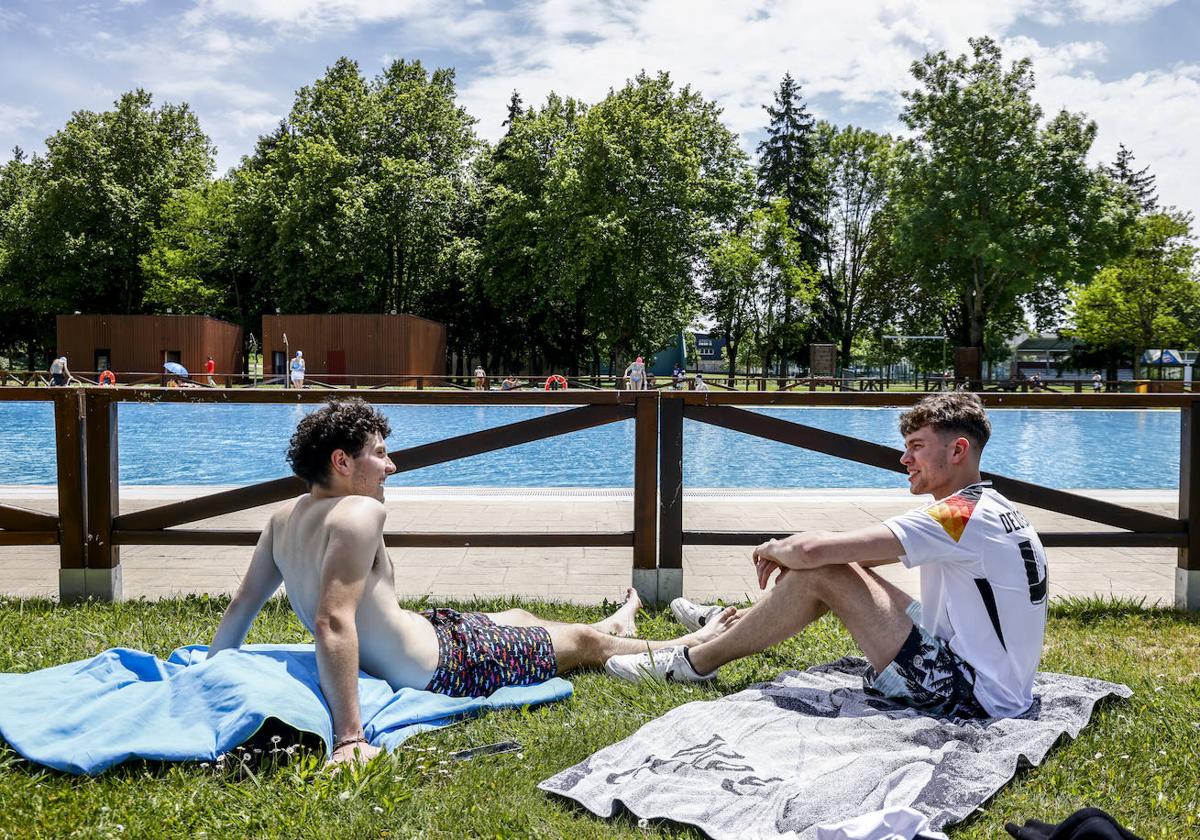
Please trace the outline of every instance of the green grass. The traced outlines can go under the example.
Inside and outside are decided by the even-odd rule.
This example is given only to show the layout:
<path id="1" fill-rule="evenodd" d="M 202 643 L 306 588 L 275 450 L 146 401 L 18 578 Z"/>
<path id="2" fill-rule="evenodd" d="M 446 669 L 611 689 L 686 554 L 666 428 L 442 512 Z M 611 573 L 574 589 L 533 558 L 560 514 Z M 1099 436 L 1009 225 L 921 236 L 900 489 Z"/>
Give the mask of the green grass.
<path id="1" fill-rule="evenodd" d="M 630 686 L 594 673 L 576 674 L 573 699 L 533 710 L 499 712 L 418 737 L 368 767 L 332 775 L 321 770 L 321 757 L 302 745 L 291 754 L 278 752 L 298 739 L 287 733 L 276 747 L 263 732 L 246 760 L 231 755 L 222 766 L 128 764 L 93 779 L 40 770 L 0 745 L 0 836 L 29 837 L 263 836 L 280 837 L 595 837 L 696 836 L 685 827 L 656 823 L 641 828 L 628 814 L 607 822 L 535 789 L 537 782 L 635 731 L 641 724 L 684 702 L 715 697 L 773 677 L 782 670 L 824 662 L 856 650 L 837 623 L 825 618 L 800 639 L 724 669 L 715 686 Z M 1104 703 L 1077 741 L 1060 744 L 1041 767 L 1023 772 L 976 816 L 949 834 L 957 840 L 1001 837 L 1005 821 L 1031 817 L 1056 821 L 1081 806 L 1103 806 L 1144 838 L 1200 837 L 1200 621 L 1195 617 L 1133 603 L 1088 600 L 1058 604 L 1052 610 L 1043 667 L 1125 683 L 1135 690 L 1132 700 Z M 226 602 L 220 598 L 190 597 L 185 599 L 62 607 L 46 601 L 0 598 L 0 671 L 26 671 L 87 657 L 114 646 L 128 646 L 165 656 L 177 646 L 209 640 Z M 250 642 L 302 642 L 310 639 L 282 600 L 272 600 L 252 630 Z M 494 611 L 517 605 L 559 620 L 597 621 L 605 609 L 523 601 L 487 601 L 455 606 Z M 448 760 L 448 751 L 510 739 L 523 743 L 524 751 L 461 762 Z M 648 613 L 639 626 L 644 637 L 670 637 L 680 631 L 667 614 Z"/>

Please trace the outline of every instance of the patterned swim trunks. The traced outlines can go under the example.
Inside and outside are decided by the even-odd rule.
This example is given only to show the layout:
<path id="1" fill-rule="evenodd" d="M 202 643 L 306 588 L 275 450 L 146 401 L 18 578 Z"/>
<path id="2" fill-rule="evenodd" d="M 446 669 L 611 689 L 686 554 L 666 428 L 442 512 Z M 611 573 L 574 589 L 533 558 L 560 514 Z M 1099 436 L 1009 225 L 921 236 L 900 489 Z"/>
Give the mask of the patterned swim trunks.
<path id="1" fill-rule="evenodd" d="M 425 690 L 449 696 L 487 696 L 501 687 L 528 685 L 545 681 L 557 675 L 557 663 L 548 629 L 541 627 L 515 627 L 498 625 L 485 615 L 477 612 L 464 613 L 449 609 L 435 609 L 421 612 L 434 626 L 439 645 L 439 664 Z"/>
<path id="2" fill-rule="evenodd" d="M 990 718 L 974 696 L 975 669 L 950 649 L 947 643 L 925 630 L 921 625 L 921 603 L 913 600 L 905 611 L 915 625 L 893 661 L 880 673 L 865 681 L 867 692 L 886 697 L 928 714 L 941 717 L 976 718 Z"/>

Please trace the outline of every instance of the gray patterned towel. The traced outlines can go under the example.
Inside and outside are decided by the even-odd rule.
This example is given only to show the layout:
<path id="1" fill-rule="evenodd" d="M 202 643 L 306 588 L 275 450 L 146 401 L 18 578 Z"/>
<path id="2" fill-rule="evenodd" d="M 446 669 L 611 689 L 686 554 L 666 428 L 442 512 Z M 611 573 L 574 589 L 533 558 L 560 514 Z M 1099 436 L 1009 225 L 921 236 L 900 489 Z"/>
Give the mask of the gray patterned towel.
<path id="1" fill-rule="evenodd" d="M 813 840 L 819 825 L 894 806 L 910 806 L 928 817 L 933 830 L 961 821 L 1009 781 L 1022 762 L 1038 766 L 1064 732 L 1074 738 L 1089 721 L 1095 702 L 1110 695 L 1126 698 L 1133 694 L 1127 686 L 1063 674 L 1039 673 L 1034 683 L 1035 704 L 1022 718 L 979 721 L 955 721 L 928 717 L 863 691 L 864 659 L 846 658 L 828 665 L 784 673 L 778 679 L 714 701 L 688 703 L 641 727 L 635 734 L 540 783 L 540 788 L 575 800 L 597 815 L 611 818 L 622 804 L 638 817 L 665 818 L 699 827 L 713 838 L 786 837 Z"/>

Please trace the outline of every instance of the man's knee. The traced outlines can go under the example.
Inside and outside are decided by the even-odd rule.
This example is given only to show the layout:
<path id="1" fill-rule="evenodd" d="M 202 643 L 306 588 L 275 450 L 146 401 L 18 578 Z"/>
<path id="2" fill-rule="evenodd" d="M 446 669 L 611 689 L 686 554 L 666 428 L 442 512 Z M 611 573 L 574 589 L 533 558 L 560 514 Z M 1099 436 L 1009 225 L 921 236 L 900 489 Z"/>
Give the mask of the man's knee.
<path id="1" fill-rule="evenodd" d="M 782 588 L 785 593 L 803 593 L 818 600 L 827 607 L 834 607 L 842 595 L 850 591 L 859 574 L 854 568 L 844 564 L 837 564 L 808 569 L 790 570 L 776 583 L 776 588 Z"/>
<path id="2" fill-rule="evenodd" d="M 565 654 L 572 660 L 579 663 L 595 663 L 607 658 L 608 647 L 611 637 L 587 625 L 572 625 L 562 628 L 561 642 L 565 650 L 556 652 L 561 656 Z"/>

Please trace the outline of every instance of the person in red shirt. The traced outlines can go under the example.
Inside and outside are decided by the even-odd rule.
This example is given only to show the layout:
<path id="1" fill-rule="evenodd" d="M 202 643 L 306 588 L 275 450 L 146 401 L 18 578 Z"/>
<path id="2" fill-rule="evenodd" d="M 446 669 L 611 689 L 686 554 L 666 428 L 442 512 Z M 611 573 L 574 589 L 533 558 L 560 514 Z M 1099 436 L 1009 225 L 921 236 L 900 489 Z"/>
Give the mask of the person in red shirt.
<path id="1" fill-rule="evenodd" d="M 214 387 L 216 384 L 214 379 L 215 367 L 215 363 L 212 357 L 208 355 L 205 365 L 205 372 L 207 376 L 207 384 Z"/>

